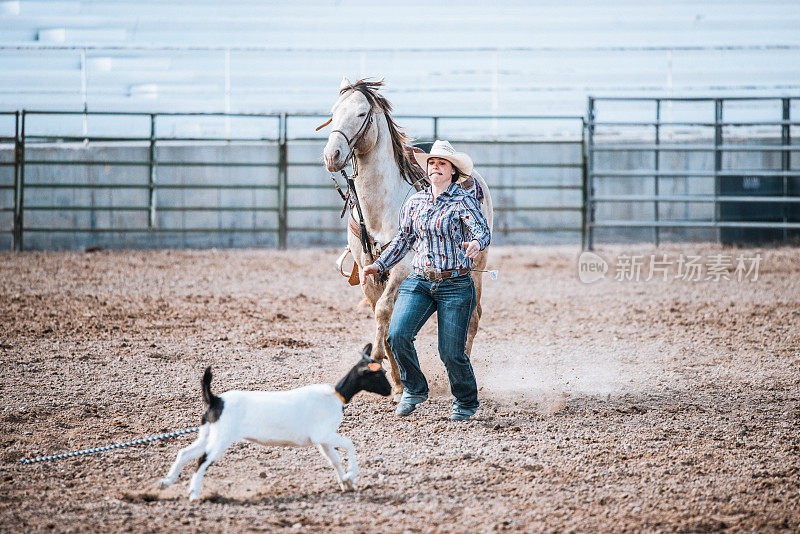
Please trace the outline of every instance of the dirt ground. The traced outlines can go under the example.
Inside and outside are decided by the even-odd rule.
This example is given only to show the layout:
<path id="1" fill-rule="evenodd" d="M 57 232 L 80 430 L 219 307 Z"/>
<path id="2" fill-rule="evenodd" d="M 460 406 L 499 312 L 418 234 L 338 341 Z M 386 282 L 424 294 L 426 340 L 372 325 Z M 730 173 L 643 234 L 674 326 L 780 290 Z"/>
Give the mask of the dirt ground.
<path id="1" fill-rule="evenodd" d="M 267 448 L 237 443 L 207 472 L 200 501 L 187 500 L 188 466 L 176 484 L 162 491 L 156 484 L 190 436 L 100 454 L 23 466 L 19 459 L 74 451 L 197 426 L 202 408 L 198 381 L 206 364 L 215 367 L 214 389 L 286 389 L 310 383 L 337 381 L 375 332 L 370 310 L 333 269 L 338 250 L 169 251 L 0 253 L 0 438 L 0 530 L 110 531 L 475 532 L 494 531 L 796 531 L 800 530 L 800 391 L 800 249 L 743 250 L 693 244 L 657 249 L 675 259 L 681 254 L 762 255 L 757 280 L 614 280 L 621 255 L 654 252 L 646 248 L 604 248 L 598 252 L 613 263 L 606 279 L 588 285 L 577 280 L 576 248 L 492 248 L 489 267 L 500 270 L 498 281 L 484 280 L 483 318 L 472 357 L 480 389 L 481 409 L 468 424 L 448 421 L 450 399 L 444 369 L 436 354 L 435 319 L 424 328 L 416 343 L 434 395 L 408 418 L 398 419 L 390 400 L 362 393 L 347 406 L 341 432 L 355 442 L 361 466 L 357 492 L 341 493 L 328 464 L 314 449 Z"/>

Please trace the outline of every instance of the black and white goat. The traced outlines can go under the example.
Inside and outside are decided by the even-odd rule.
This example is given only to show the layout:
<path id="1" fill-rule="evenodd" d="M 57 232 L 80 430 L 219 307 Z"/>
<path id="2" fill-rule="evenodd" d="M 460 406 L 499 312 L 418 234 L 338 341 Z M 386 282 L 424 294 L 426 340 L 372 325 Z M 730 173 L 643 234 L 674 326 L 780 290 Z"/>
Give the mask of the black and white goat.
<path id="1" fill-rule="evenodd" d="M 210 386 L 212 376 L 210 367 L 206 368 L 201 383 L 203 401 L 208 407 L 202 418 L 202 423 L 197 440 L 186 448 L 181 449 L 167 476 L 161 480 L 161 487 L 174 483 L 183 467 L 193 459 L 198 459 L 198 467 L 189 485 L 190 500 L 198 499 L 204 474 L 211 463 L 216 461 L 233 442 L 243 439 L 266 446 L 271 445 L 305 447 L 316 446 L 333 467 L 342 490 L 354 490 L 358 468 L 355 449 L 351 440 L 337 434 L 343 415 L 343 408 L 357 392 L 364 390 L 386 396 L 391 393 L 391 387 L 380 364 L 369 358 L 373 346 L 369 343 L 364 349 L 360 361 L 333 387 L 327 384 L 310 385 L 286 391 L 271 392 L 257 391 L 229 391 L 217 396 L 212 393 Z M 348 456 L 348 470 L 345 474 L 335 447 L 346 449 Z"/>

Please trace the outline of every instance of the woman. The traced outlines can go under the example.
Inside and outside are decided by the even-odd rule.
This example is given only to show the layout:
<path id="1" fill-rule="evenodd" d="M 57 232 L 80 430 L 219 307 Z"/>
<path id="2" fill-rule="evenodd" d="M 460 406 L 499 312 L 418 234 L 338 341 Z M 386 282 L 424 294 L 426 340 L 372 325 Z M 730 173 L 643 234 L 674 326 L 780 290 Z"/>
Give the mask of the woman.
<path id="1" fill-rule="evenodd" d="M 429 389 L 413 344 L 416 335 L 435 310 L 438 318 L 438 344 L 439 354 L 447 370 L 451 391 L 455 399 L 452 406 L 451 420 L 469 420 L 478 408 L 476 380 L 465 347 L 468 327 L 475 304 L 475 288 L 470 273 L 473 258 L 490 243 L 490 230 L 476 198 L 462 189 L 457 182 L 471 174 L 473 165 L 469 155 L 455 151 L 449 142 L 436 140 L 428 154 L 415 153 L 416 160 L 427 172 L 431 187 L 413 195 L 402 208 L 399 233 L 376 261 L 364 268 L 364 278 L 390 269 L 405 256 L 410 247 L 414 246 L 413 272 L 400 286 L 389 329 L 388 342 L 398 364 L 404 391 L 396 412 L 398 416 L 409 416 L 418 404 L 427 400 Z"/>

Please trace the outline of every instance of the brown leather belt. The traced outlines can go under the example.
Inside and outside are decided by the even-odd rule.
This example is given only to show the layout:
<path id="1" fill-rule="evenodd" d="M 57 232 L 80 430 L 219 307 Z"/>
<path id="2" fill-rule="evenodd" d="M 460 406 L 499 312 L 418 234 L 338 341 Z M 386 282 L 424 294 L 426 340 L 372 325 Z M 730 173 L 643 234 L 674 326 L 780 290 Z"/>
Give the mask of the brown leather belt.
<path id="1" fill-rule="evenodd" d="M 433 282 L 439 282 L 469 273 L 471 271 L 466 268 L 462 269 L 446 270 L 427 269 L 423 270 L 415 267 L 414 272 L 427 280 Z"/>

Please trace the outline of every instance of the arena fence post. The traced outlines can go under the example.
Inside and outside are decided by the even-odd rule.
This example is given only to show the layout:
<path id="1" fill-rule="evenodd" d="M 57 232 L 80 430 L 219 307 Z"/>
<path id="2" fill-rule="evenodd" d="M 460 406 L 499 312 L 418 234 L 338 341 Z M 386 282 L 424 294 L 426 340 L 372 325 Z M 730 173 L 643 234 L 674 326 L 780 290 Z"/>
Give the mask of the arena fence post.
<path id="1" fill-rule="evenodd" d="M 791 144 L 791 116 L 790 114 L 791 106 L 789 98 L 782 98 L 782 119 L 783 123 L 781 129 L 781 144 L 784 149 L 781 153 L 782 191 L 782 197 L 790 197 L 788 185 L 788 176 L 791 171 L 791 153 L 788 148 Z M 784 242 L 787 240 L 789 232 L 786 226 L 789 220 L 788 214 L 789 206 L 787 203 L 783 203 L 782 216 L 783 227 L 782 236 Z"/>
<path id="2" fill-rule="evenodd" d="M 24 206 L 24 181 L 25 159 L 25 124 L 26 112 L 23 108 L 21 115 L 17 112 L 17 138 L 15 142 L 15 191 L 13 221 L 13 249 L 17 251 L 23 250 L 23 228 Z"/>
<path id="3" fill-rule="evenodd" d="M 18 242 L 17 225 L 18 222 L 16 217 L 17 209 L 17 203 L 19 194 L 20 148 L 20 137 L 19 133 L 20 121 L 20 116 L 19 111 L 15 111 L 14 158 L 13 198 L 12 215 L 12 241 L 11 246 L 12 250 L 17 250 L 17 240 Z"/>
<path id="4" fill-rule="evenodd" d="M 593 160 L 594 109 L 595 105 L 593 97 L 589 96 L 587 103 L 584 150 L 584 162 L 585 168 L 583 184 L 583 197 L 582 201 L 584 208 L 584 250 L 593 250 L 593 223 L 594 219 L 593 192 L 593 175 L 592 177 Z"/>
<path id="5" fill-rule="evenodd" d="M 581 216 L 581 249 L 586 251 L 586 230 L 587 232 L 586 217 L 587 212 L 586 197 L 587 169 L 586 144 L 586 134 L 587 126 L 586 119 L 582 117 L 581 142 L 581 206 L 580 210 Z"/>
<path id="6" fill-rule="evenodd" d="M 659 218 L 659 168 L 660 170 L 659 156 L 661 109 L 661 99 L 656 98 L 655 103 L 656 107 L 655 112 L 654 151 L 654 207 L 654 217 L 653 234 L 654 246 L 658 248 L 660 241 L 660 229 L 658 224 Z"/>
<path id="7" fill-rule="evenodd" d="M 714 153 L 714 169 L 713 173 L 714 185 L 714 193 L 712 211 L 712 224 L 715 229 L 717 242 L 721 242 L 721 230 L 718 223 L 720 215 L 720 207 L 718 202 L 718 198 L 720 194 L 720 183 L 719 174 L 722 169 L 722 165 L 723 153 L 721 147 L 723 140 L 723 128 L 722 124 L 723 118 L 723 99 L 718 98 L 714 100 L 714 143 L 713 147 Z"/>
<path id="8" fill-rule="evenodd" d="M 287 167 L 287 125 L 288 117 L 287 113 L 281 113 L 279 119 L 279 151 L 278 174 L 278 196 L 277 200 L 278 208 L 278 249 L 287 249 L 287 184 L 288 178 Z"/>
<path id="9" fill-rule="evenodd" d="M 150 130 L 149 153 L 148 167 L 149 171 L 149 179 L 148 183 L 149 191 L 148 199 L 149 225 L 149 230 L 154 230 L 157 224 L 156 209 L 156 204 L 157 200 L 156 193 L 156 175 L 157 171 L 156 166 L 156 114 L 150 114 Z"/>

